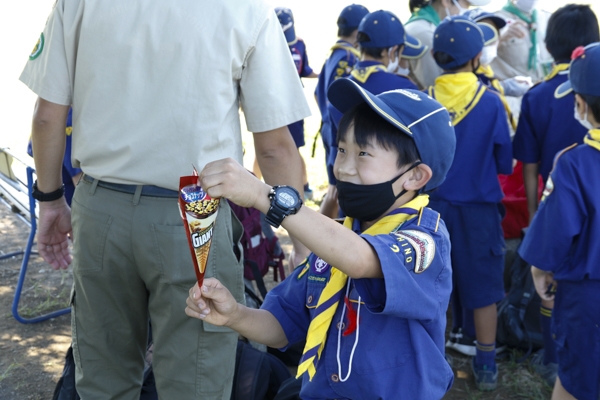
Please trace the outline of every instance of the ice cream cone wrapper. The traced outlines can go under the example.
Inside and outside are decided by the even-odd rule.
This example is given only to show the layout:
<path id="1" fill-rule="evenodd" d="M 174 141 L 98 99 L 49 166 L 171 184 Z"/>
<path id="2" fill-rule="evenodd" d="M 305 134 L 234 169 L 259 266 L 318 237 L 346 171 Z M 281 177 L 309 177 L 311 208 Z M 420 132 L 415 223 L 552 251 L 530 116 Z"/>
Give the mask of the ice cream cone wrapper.
<path id="1" fill-rule="evenodd" d="M 202 189 L 198 183 L 198 175 L 186 176 L 180 178 L 179 195 L 179 208 L 188 240 L 192 258 L 199 286 L 202 286 L 212 240 L 216 218 L 218 214 L 219 204 L 219 199 L 213 199 Z"/>

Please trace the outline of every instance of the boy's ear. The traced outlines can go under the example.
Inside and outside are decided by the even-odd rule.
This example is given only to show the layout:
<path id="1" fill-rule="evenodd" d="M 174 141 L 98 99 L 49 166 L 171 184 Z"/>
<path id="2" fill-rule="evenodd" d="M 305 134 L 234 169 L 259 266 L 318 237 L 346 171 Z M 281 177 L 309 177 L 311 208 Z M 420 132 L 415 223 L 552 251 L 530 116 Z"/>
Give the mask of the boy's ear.
<path id="1" fill-rule="evenodd" d="M 432 177 L 433 174 L 431 168 L 426 164 L 422 163 L 413 169 L 409 178 L 404 182 L 403 187 L 406 190 L 411 191 L 417 191 L 424 187 L 429 181 Z"/>

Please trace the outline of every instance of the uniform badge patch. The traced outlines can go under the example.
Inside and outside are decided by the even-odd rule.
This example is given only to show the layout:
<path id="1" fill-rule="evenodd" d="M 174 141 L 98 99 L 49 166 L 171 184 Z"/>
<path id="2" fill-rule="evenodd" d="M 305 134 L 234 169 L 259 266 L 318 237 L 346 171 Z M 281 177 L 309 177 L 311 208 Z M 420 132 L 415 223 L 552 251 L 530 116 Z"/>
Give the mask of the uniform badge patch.
<path id="1" fill-rule="evenodd" d="M 318 256 L 316 260 L 314 263 L 314 271 L 318 274 L 322 274 L 326 272 L 329 268 L 329 264 L 320 258 Z"/>
<path id="2" fill-rule="evenodd" d="M 44 40 L 44 35 L 42 32 L 37 42 L 28 58 L 31 60 L 35 60 L 41 53 L 43 51 L 45 39 Z"/>
<path id="3" fill-rule="evenodd" d="M 396 232 L 396 236 L 400 239 L 408 241 L 415 250 L 415 263 L 414 272 L 417 274 L 424 272 L 431 264 L 434 258 L 435 252 L 435 243 L 433 238 L 429 235 L 421 231 L 413 230 L 404 230 Z"/>

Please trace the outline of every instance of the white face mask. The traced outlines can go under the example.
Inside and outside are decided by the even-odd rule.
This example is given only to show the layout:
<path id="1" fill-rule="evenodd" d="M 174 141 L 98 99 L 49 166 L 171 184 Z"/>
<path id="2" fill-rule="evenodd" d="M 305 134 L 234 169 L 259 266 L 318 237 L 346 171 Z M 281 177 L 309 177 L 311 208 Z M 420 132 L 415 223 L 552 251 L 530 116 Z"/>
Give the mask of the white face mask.
<path id="1" fill-rule="evenodd" d="M 515 6 L 520 10 L 528 14 L 532 12 L 535 7 L 537 6 L 538 0 L 515 0 Z"/>
<path id="2" fill-rule="evenodd" d="M 393 49 L 392 47 L 388 49 L 388 54 L 389 62 L 387 66 L 387 71 L 391 73 L 395 73 L 398 68 L 400 60 L 400 58 L 398 54 L 394 54 L 392 50 Z M 393 56 L 395 56 L 395 60 L 391 61 Z"/>
<path id="3" fill-rule="evenodd" d="M 493 43 L 495 44 L 488 45 L 483 47 L 481 56 L 480 61 L 481 64 L 486 66 L 491 64 L 491 63 L 497 56 L 497 52 L 498 42 Z"/>
<path id="4" fill-rule="evenodd" d="M 408 76 L 410 72 L 410 69 L 408 68 L 404 68 L 399 66 L 396 71 L 396 74 L 401 75 Z"/>
<path id="5" fill-rule="evenodd" d="M 586 103 L 585 108 L 585 113 L 583 118 L 581 118 L 577 110 L 577 104 L 575 104 L 574 115 L 575 119 L 583 126 L 587 129 L 589 130 L 594 129 L 594 127 L 591 122 L 589 122 L 587 118 L 588 116 L 588 107 Z"/>

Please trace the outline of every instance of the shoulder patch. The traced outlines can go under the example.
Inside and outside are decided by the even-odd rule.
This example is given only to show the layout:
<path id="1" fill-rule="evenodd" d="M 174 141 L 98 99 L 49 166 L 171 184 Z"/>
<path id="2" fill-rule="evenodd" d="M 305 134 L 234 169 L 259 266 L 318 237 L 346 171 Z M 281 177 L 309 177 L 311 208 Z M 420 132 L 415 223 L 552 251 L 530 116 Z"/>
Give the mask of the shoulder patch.
<path id="1" fill-rule="evenodd" d="M 30 60 L 35 60 L 42 52 L 44 47 L 44 43 L 45 41 L 43 31 L 40 36 L 29 57 Z"/>
<path id="2" fill-rule="evenodd" d="M 436 248 L 434 239 L 426 233 L 416 230 L 402 230 L 395 233 L 399 240 L 407 240 L 415 250 L 415 263 L 414 272 L 417 274 L 424 272 L 431 264 L 434 258 Z"/>

